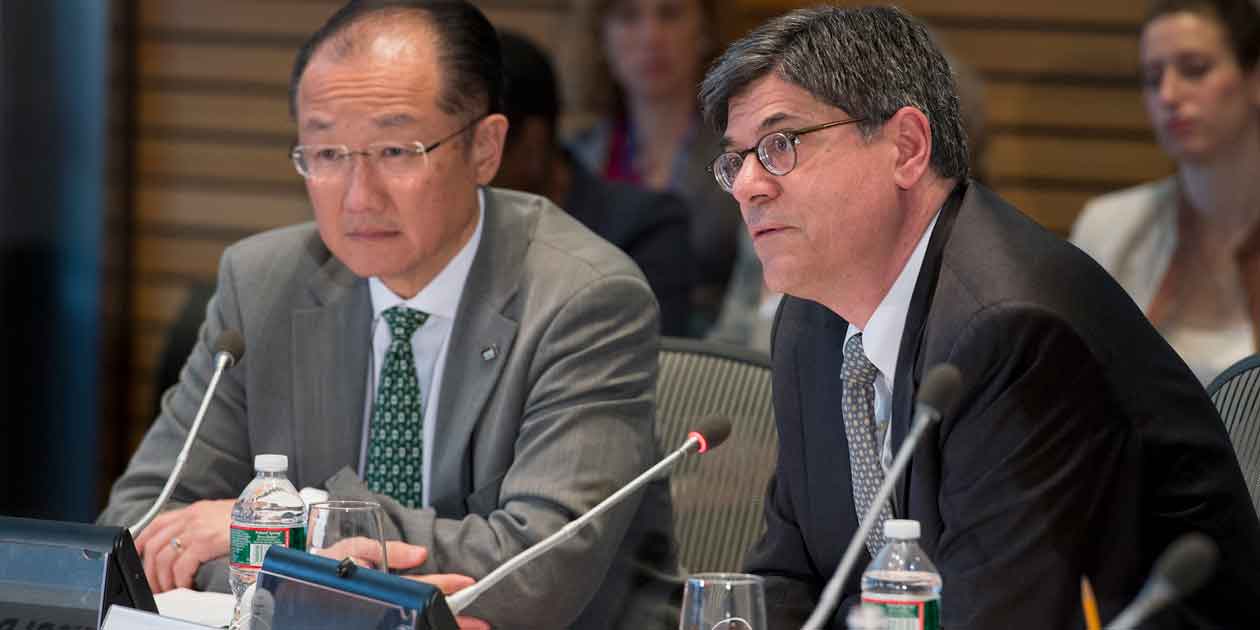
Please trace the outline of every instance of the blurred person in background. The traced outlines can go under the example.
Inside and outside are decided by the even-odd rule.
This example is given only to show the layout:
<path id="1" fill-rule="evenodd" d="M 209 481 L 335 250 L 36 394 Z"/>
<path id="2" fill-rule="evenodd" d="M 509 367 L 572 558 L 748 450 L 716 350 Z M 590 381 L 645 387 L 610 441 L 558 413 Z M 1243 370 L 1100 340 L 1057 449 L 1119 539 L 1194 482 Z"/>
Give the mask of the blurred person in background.
<path id="1" fill-rule="evenodd" d="M 673 193 L 654 191 L 626 183 L 603 180 L 575 160 L 571 152 L 557 142 L 557 121 L 560 111 L 560 98 L 553 68 L 546 54 L 530 41 L 516 33 L 500 31 L 505 77 L 504 110 L 510 122 L 502 165 L 492 184 L 496 186 L 521 190 L 548 197 L 604 239 L 626 252 L 644 273 L 659 303 L 662 335 L 681 336 L 687 335 L 691 287 L 691 254 L 687 205 Z"/>
<path id="2" fill-rule="evenodd" d="M 1260 139 L 1260 14 L 1250 0 L 1160 0 L 1153 4 L 1141 32 L 1141 67 L 1145 105 L 1161 146 L 1177 163 L 1177 173 L 1165 179 L 1105 195 L 1088 203 L 1073 229 L 1072 240 L 1113 274 L 1204 384 L 1237 360 L 1256 351 L 1260 322 Z"/>
<path id="3" fill-rule="evenodd" d="M 718 149 L 718 138 L 700 121 L 696 93 L 704 67 L 716 48 L 716 0 L 591 0 L 583 16 L 587 32 L 598 38 L 587 89 L 604 116 L 591 127 L 579 133 L 571 143 L 575 154 L 587 168 L 605 178 L 678 193 L 689 204 L 693 267 L 698 270 L 692 295 L 691 334 L 701 336 L 715 323 L 736 256 L 740 220 L 736 204 L 714 187 L 705 167 Z"/>

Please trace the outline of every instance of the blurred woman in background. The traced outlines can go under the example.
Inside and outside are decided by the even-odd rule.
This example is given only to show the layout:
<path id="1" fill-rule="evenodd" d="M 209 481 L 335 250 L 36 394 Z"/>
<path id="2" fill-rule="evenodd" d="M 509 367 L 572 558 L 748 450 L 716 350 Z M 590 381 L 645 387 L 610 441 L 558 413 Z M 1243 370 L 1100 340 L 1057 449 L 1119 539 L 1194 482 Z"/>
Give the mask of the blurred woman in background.
<path id="1" fill-rule="evenodd" d="M 594 125 L 578 134 L 570 145 L 577 156 L 590 170 L 609 179 L 678 193 L 689 205 L 691 242 L 698 276 L 694 278 L 692 335 L 701 335 L 714 323 L 735 260 L 737 235 L 742 224 L 735 200 L 719 188 L 705 168 L 719 152 L 717 136 L 702 123 L 698 110 L 697 90 L 704 68 L 717 49 L 715 0 L 591 0 L 584 15 L 588 32 L 599 38 L 592 46 L 599 54 L 590 62 L 590 76 L 584 88 L 593 108 L 604 113 Z"/>
<path id="2" fill-rule="evenodd" d="M 1256 351 L 1260 322 L 1260 71 L 1260 16 L 1249 0 L 1157 0 L 1145 20 L 1141 36 L 1141 67 L 1145 105 L 1161 146 L 1177 163 L 1177 173 L 1166 179 L 1103 196 L 1088 203 L 1073 230 L 1072 240 L 1114 275 L 1204 384 L 1239 359 Z"/>

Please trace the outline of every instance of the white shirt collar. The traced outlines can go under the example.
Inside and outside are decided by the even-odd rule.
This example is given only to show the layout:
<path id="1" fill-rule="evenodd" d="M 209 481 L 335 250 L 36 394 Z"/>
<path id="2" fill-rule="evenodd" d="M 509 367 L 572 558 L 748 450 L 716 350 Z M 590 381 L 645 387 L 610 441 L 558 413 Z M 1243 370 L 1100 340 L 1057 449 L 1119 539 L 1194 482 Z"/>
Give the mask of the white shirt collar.
<path id="1" fill-rule="evenodd" d="M 851 323 L 845 337 L 846 342 L 855 334 L 861 332 L 863 336 L 863 348 L 867 357 L 885 379 L 888 393 L 893 391 L 898 355 L 910 304 L 930 238 L 940 214 L 939 210 L 925 230 L 892 286 L 885 295 L 867 323 L 865 330 L 861 330 Z"/>
<path id="2" fill-rule="evenodd" d="M 479 209 L 476 228 L 471 238 L 441 271 L 416 295 L 410 299 L 404 300 L 392 291 L 376 276 L 369 278 L 369 286 L 375 320 L 380 318 L 385 310 L 401 304 L 424 312 L 432 316 L 454 319 L 461 296 L 481 239 L 485 216 L 485 189 L 478 188 Z"/>

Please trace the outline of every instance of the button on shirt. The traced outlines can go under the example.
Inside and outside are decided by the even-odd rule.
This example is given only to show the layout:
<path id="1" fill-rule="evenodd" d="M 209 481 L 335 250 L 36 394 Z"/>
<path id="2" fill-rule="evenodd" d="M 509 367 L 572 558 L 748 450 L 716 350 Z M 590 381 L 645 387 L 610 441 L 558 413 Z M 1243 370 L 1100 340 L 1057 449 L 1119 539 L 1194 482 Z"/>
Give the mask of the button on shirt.
<path id="1" fill-rule="evenodd" d="M 484 222 L 484 191 L 478 191 L 479 209 L 476 228 L 471 238 L 443 269 L 416 296 L 405 300 L 394 293 L 376 276 L 368 280 L 373 311 L 372 336 L 372 352 L 369 368 L 358 474 L 363 479 L 367 461 L 372 407 L 386 354 L 391 340 L 389 327 L 383 320 L 382 312 L 400 304 L 428 313 L 427 321 L 414 332 L 411 341 L 423 406 L 422 505 L 429 506 L 431 470 L 431 454 L 442 378 L 451 333 L 457 309 L 481 239 Z"/>
<path id="2" fill-rule="evenodd" d="M 873 313 L 864 330 L 850 324 L 845 337 L 846 344 L 854 334 L 863 333 L 862 343 L 867 357 L 879 372 L 874 383 L 875 396 L 874 407 L 881 464 L 886 472 L 891 466 L 893 459 L 891 440 L 891 406 L 897 360 L 910 304 L 929 241 L 939 216 L 939 210 L 925 231 L 893 284 Z"/>

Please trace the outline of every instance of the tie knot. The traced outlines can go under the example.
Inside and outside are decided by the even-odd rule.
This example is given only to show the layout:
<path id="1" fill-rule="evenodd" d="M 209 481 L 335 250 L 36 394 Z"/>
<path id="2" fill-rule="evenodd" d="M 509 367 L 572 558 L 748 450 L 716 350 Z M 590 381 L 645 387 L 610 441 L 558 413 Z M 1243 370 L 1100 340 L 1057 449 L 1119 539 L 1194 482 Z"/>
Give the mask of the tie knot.
<path id="1" fill-rule="evenodd" d="M 844 360 L 841 377 L 847 382 L 863 386 L 872 386 L 879 373 L 877 369 L 869 360 L 864 351 L 861 333 L 857 333 L 846 342 L 844 352 Z"/>
<path id="2" fill-rule="evenodd" d="M 382 314 L 390 329 L 391 339 L 395 341 L 409 341 L 413 333 L 428 319 L 428 313 L 400 305 L 385 310 Z"/>

